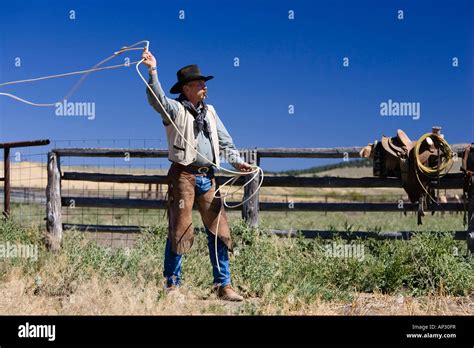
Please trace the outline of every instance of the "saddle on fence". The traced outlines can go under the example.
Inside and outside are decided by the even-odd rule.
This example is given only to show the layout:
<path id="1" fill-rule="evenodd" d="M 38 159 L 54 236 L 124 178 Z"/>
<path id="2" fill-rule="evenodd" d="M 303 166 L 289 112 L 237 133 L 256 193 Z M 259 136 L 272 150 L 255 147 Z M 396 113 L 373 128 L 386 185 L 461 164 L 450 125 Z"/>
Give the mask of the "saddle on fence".
<path id="1" fill-rule="evenodd" d="M 474 143 L 467 145 L 463 153 L 462 164 L 460 169 L 464 174 L 465 179 L 464 186 L 464 192 L 468 192 L 471 185 L 474 172 Z"/>
<path id="2" fill-rule="evenodd" d="M 435 196 L 433 187 L 434 182 L 432 177 L 423 172 L 419 167 L 425 167 L 436 168 L 448 154 L 446 152 L 450 151 L 440 145 L 442 141 L 443 137 L 439 132 L 440 128 L 433 128 L 433 133 L 424 136 L 417 141 L 412 141 L 403 130 L 398 129 L 395 137 L 382 136 L 381 140 L 364 147 L 360 153 L 361 157 L 373 159 L 373 175 L 379 177 L 393 177 L 400 178 L 404 189 L 412 203 L 418 202 L 420 203 L 418 224 L 421 224 L 420 216 L 424 216 L 423 207 L 426 203 L 426 194 L 432 198 Z"/>

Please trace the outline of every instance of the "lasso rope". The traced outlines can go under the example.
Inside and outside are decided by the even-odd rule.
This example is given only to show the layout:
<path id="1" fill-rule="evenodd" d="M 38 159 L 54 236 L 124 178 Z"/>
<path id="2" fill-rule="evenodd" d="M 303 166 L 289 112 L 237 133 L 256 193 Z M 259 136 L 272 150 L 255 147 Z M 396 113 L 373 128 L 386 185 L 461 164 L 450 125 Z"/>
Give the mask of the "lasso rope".
<path id="1" fill-rule="evenodd" d="M 420 173 L 429 178 L 436 178 L 438 179 L 446 175 L 449 171 L 454 163 L 453 158 L 453 152 L 447 141 L 442 137 L 433 133 L 426 133 L 418 139 L 414 148 L 415 168 L 416 177 L 420 185 L 432 201 L 437 204 L 439 203 L 432 197 L 419 178 L 419 173 Z M 420 149 L 421 145 L 427 138 L 434 139 L 437 143 L 436 148 L 438 152 L 438 161 L 437 165 L 433 167 L 423 164 L 420 159 Z M 445 155 L 439 156 L 440 147 Z M 439 161 L 442 159 L 441 164 Z"/>
<path id="2" fill-rule="evenodd" d="M 426 133 L 418 140 L 416 144 L 414 149 L 415 153 L 416 164 L 419 171 L 426 176 L 431 177 L 437 177 L 444 176 L 448 172 L 451 167 L 453 163 L 453 152 L 450 146 L 446 140 L 440 136 L 436 134 L 430 133 Z M 435 139 L 438 143 L 438 145 L 443 151 L 444 155 L 443 157 L 444 159 L 441 165 L 439 164 L 434 168 L 425 165 L 421 162 L 419 150 L 421 145 L 427 138 Z M 442 174 L 440 173 L 445 172 Z"/>
<path id="3" fill-rule="evenodd" d="M 106 58 L 98 63 L 93 67 L 91 69 L 66 73 L 35 78 L 1 83 L 0 87 L 5 86 L 24 83 L 33 82 L 44 80 L 76 75 L 85 74 L 72 88 L 64 98 L 60 99 L 60 101 L 64 100 L 71 96 L 84 80 L 91 72 L 113 69 L 121 67 L 128 66 L 127 67 L 133 64 L 137 64 L 139 61 L 104 67 L 100 68 L 100 66 L 124 52 L 131 50 L 143 50 L 143 47 L 135 47 L 145 42 L 148 46 L 148 41 L 141 41 L 127 47 L 124 47 L 118 51 L 114 52 L 114 54 Z M 3 95 L 33 106 L 44 107 L 50 107 L 54 106 L 58 102 L 43 104 L 35 103 L 21 98 L 17 96 L 8 93 L 4 93 L 0 92 L 0 95 Z"/>
<path id="4" fill-rule="evenodd" d="M 248 172 L 240 172 L 234 171 L 224 168 L 209 160 L 203 155 L 199 151 L 195 150 L 197 154 L 208 161 L 212 165 L 219 169 L 232 175 L 233 177 L 225 182 L 225 183 L 215 190 L 213 200 L 222 188 L 228 185 L 228 188 L 224 196 L 219 195 L 220 198 L 223 198 L 223 203 L 225 207 L 234 208 L 241 206 L 247 202 L 258 193 L 263 183 L 264 173 L 262 169 L 256 165 L 252 165 L 252 170 Z M 149 47 L 149 41 L 143 40 L 132 45 L 123 47 L 112 55 L 96 64 L 93 68 L 85 70 L 47 76 L 29 79 L 1 83 L 0 87 L 17 84 L 33 82 L 63 77 L 84 74 L 81 78 L 61 101 L 71 96 L 89 74 L 94 72 L 128 66 L 136 63 L 136 71 L 156 100 L 161 106 L 172 125 L 187 144 L 191 146 L 190 142 L 186 139 L 174 122 L 148 83 L 139 70 L 139 66 L 143 63 L 144 59 L 130 63 L 101 67 L 100 66 L 110 60 L 127 51 L 136 50 L 143 50 L 148 51 Z M 253 180 L 261 174 L 261 179 L 256 190 L 247 198 L 238 204 L 232 206 L 227 204 L 227 197 L 240 190 L 254 181 Z M 29 105 L 41 107 L 53 107 L 58 102 L 45 104 L 35 103 L 9 93 L 0 92 L 0 95 L 6 96 Z M 229 192 L 233 185 L 239 177 L 252 174 L 252 178 L 242 185 L 236 190 L 230 193 Z M 220 271 L 217 249 L 217 242 L 220 218 L 222 210 L 220 210 L 217 219 L 217 225 L 215 233 L 215 253 L 218 270 Z M 145 47 L 136 47 L 144 43 Z"/>

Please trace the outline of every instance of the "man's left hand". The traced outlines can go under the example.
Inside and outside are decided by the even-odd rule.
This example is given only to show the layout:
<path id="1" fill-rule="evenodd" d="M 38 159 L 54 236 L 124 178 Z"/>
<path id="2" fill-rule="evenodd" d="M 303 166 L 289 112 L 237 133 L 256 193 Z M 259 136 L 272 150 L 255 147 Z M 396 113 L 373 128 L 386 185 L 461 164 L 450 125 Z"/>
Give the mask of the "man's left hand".
<path id="1" fill-rule="evenodd" d="M 249 172 L 253 170 L 252 166 L 249 164 L 245 162 L 244 162 L 240 164 L 239 165 L 239 170 L 243 172 Z"/>

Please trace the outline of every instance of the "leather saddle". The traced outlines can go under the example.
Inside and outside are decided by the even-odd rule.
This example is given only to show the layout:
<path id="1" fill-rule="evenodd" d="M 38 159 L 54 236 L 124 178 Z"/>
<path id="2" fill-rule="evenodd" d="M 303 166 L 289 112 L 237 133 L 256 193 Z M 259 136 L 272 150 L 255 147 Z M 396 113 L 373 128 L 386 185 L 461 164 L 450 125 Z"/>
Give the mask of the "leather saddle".
<path id="1" fill-rule="evenodd" d="M 391 137 L 383 136 L 381 140 L 382 146 L 388 153 L 395 157 L 401 157 L 405 155 L 410 152 L 412 148 L 416 145 L 416 142 L 410 140 L 410 139 L 403 130 L 399 129 L 398 128 L 396 137 Z"/>
<path id="2" fill-rule="evenodd" d="M 395 137 L 382 136 L 381 141 L 369 145 L 363 148 L 360 153 L 361 157 L 368 158 L 373 158 L 373 162 L 374 176 L 385 177 L 396 177 L 401 179 L 403 187 L 412 203 L 419 202 L 420 200 L 429 189 L 431 179 L 417 172 L 417 161 L 414 150 L 417 145 L 417 141 L 412 141 L 403 130 L 398 129 Z M 440 158 L 443 154 L 441 150 L 436 147 L 437 137 L 441 135 L 433 133 L 433 136 L 428 137 L 419 145 L 418 156 L 418 163 L 427 166 L 435 166 L 439 163 Z"/>

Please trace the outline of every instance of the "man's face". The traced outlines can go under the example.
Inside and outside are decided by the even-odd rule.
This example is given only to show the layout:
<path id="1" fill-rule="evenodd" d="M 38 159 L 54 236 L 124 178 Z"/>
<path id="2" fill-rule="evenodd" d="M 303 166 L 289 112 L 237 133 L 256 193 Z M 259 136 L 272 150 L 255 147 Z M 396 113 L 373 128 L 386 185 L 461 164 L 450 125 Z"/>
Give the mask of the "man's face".
<path id="1" fill-rule="evenodd" d="M 204 100 L 207 96 L 207 89 L 206 84 L 204 80 L 196 80 L 188 83 L 183 87 L 183 91 L 186 96 L 190 101 L 194 102 L 198 102 Z"/>

